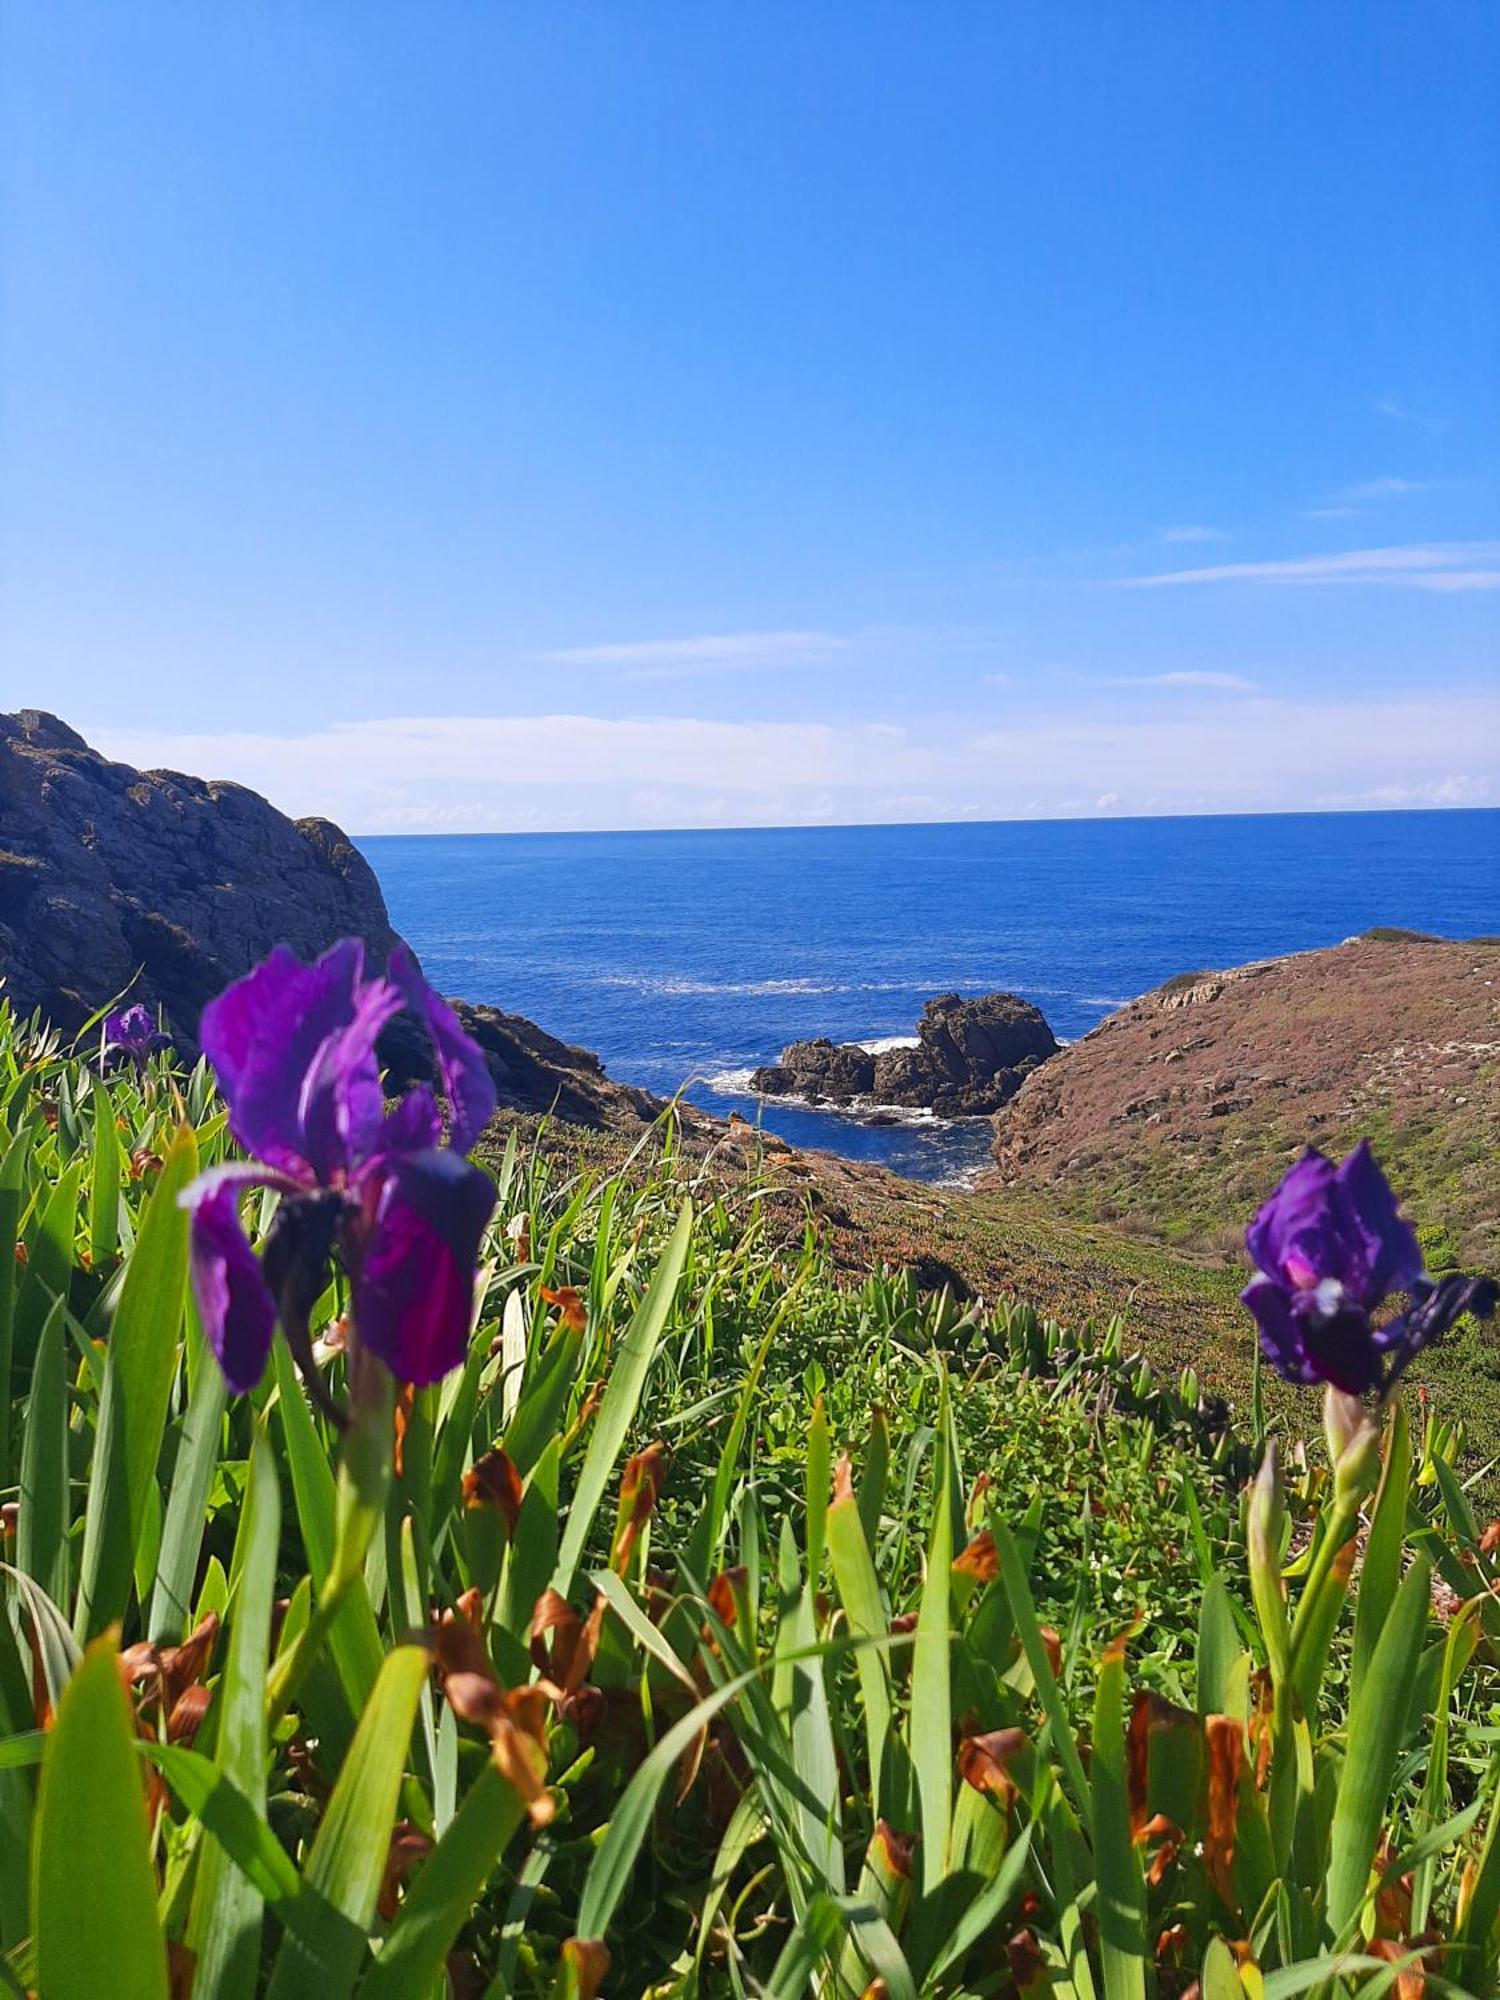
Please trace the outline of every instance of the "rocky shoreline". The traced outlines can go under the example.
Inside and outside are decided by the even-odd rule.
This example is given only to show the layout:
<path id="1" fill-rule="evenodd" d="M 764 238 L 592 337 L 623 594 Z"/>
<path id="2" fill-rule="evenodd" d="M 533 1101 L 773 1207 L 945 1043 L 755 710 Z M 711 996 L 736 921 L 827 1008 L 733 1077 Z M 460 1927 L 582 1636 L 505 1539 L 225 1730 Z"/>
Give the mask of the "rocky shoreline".
<path id="1" fill-rule="evenodd" d="M 1396 1179 L 1433 1219 L 1432 1253 L 1486 1265 L 1500 1256 L 1494 1133 L 1500 1125 L 1500 940 L 1448 941 L 1377 931 L 1342 945 L 1221 972 L 1185 974 L 1115 1012 L 1083 1039 L 1061 1049 L 1040 1011 L 1011 993 L 931 1000 L 911 1042 L 866 1047 L 823 1039 L 793 1043 L 749 1080 L 765 1099 L 804 1100 L 871 1123 L 917 1116 L 994 1120 L 994 1164 L 985 1187 L 948 1199 L 945 1214 L 1017 1191 L 1123 1234 L 1225 1255 L 1227 1216 L 1247 1214 L 1308 1139 L 1333 1152 L 1373 1133 Z M 122 992 L 161 1012 L 181 1053 L 194 1056 L 200 1007 L 282 941 L 309 958 L 346 934 L 361 937 L 375 966 L 397 943 L 375 874 L 341 830 L 322 819 L 292 821 L 247 787 L 110 762 L 53 715 L 25 710 L 0 717 L 0 994 L 25 1015 L 37 1011 L 69 1036 Z M 521 1016 L 458 999 L 459 1016 L 483 1048 L 509 1119 L 563 1121 L 576 1148 L 588 1132 L 627 1151 L 667 1106 L 657 1095 L 613 1080 L 596 1054 L 566 1044 Z M 791 1181 L 827 1181 L 847 1207 L 861 1188 L 870 1215 L 913 1215 L 917 1186 L 870 1164 L 799 1152 L 735 1117 L 726 1122 L 682 1105 L 689 1150 L 776 1162 Z M 380 1048 L 395 1088 L 431 1071 L 423 1037 L 396 1029 Z M 897 1232 L 901 1255 L 919 1255 L 919 1242 Z M 923 1215 L 943 1200 L 927 1188 Z"/>

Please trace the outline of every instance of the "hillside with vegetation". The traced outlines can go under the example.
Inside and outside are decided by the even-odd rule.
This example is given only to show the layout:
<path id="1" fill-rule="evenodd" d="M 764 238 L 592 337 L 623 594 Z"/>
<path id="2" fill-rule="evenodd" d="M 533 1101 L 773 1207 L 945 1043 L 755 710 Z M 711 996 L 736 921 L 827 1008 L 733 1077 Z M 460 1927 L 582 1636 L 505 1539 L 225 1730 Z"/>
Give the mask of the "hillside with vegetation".
<path id="1" fill-rule="evenodd" d="M 0 1981 L 22 1994 L 206 1995 L 899 1995 L 1375 1992 L 1395 1965 L 1439 1990 L 1492 1990 L 1500 1888 L 1490 1721 L 1500 1620 L 1490 1545 L 1464 1492 L 1462 1436 L 1393 1408 L 1383 1435 L 1352 1405 L 1315 1446 L 1316 1400 L 1302 1394 L 1276 1470 L 1255 1403 L 1233 1420 L 1190 1370 L 1164 1378 L 1114 1316 L 1067 1328 L 1021 1300 L 964 1301 L 879 1268 L 858 1280 L 762 1160 L 728 1176 L 671 1130 L 619 1172 L 509 1137 L 492 1152 L 493 1216 L 480 1243 L 472 1328 L 453 1370 L 413 1391 L 356 1351 L 347 1278 L 325 1272 L 306 1302 L 312 1399 L 283 1338 L 251 1394 L 230 1393 L 191 1300 L 184 1190 L 230 1150 L 212 1075 L 146 1051 L 102 1065 L 0 1010 L 0 1229 L 18 1248 L 0 1269 L 6 1624 L 0 1635 Z M 252 1197 L 247 1220 L 270 1270 L 275 1199 Z"/>

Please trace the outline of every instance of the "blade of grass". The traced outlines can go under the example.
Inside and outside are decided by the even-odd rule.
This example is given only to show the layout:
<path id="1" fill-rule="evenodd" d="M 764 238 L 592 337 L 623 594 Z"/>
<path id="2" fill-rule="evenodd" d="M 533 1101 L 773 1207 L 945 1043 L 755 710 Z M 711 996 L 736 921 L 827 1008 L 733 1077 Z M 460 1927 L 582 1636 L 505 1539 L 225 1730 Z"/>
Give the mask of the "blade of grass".
<path id="1" fill-rule="evenodd" d="M 197 1368 L 175 1462 L 147 1624 L 149 1636 L 156 1641 L 178 1642 L 187 1634 L 190 1616 L 190 1601 L 205 1525 L 206 1507 L 217 1465 L 222 1421 L 228 1395 L 220 1368 L 211 1362 Z M 196 1328 L 196 1314 L 190 1309 L 190 1319 Z"/>
<path id="2" fill-rule="evenodd" d="M 684 1203 L 671 1237 L 622 1341 L 595 1421 L 559 1551 L 555 1579 L 557 1588 L 565 1590 L 580 1561 L 595 1518 L 634 1417 L 656 1352 L 676 1299 L 692 1239 L 693 1212 L 690 1204 Z"/>
<path id="3" fill-rule="evenodd" d="M 52 2000 L 97 2000 L 105 1993 L 130 1995 L 132 2000 L 168 2000 L 166 1949 L 158 1917 L 141 1767 L 135 1748 L 133 1719 L 119 1673 L 114 1634 L 96 1639 L 63 1693 L 42 1768 L 33 1850 L 32 1896 L 38 1990 Z"/>
<path id="4" fill-rule="evenodd" d="M 1126 1783 L 1124 1729 L 1125 1660 L 1123 1643 L 1107 1650 L 1096 1681 L 1091 1776 L 1091 1823 L 1098 1890 L 1097 1909 L 1101 1962 L 1106 2000 L 1145 2000 L 1145 1967 L 1148 1957 L 1144 1884 L 1139 1856 L 1132 1838 Z"/>
<path id="5" fill-rule="evenodd" d="M 17 1566 L 34 1579 L 55 1603 L 68 1602 L 68 1405 L 64 1303 L 59 1299 L 46 1319 L 32 1372 L 31 1389 L 23 1432 L 17 1541 Z"/>
<path id="6" fill-rule="evenodd" d="M 296 2000 L 315 1991 L 321 2000 L 343 2000 L 352 1990 L 363 1960 L 388 1852 L 399 1791 L 417 1705 L 429 1663 L 424 1647 L 402 1646 L 387 1656 L 314 1839 L 268 1992 L 268 2000 Z"/>
<path id="7" fill-rule="evenodd" d="M 236 1545 L 237 1586 L 232 1608 L 226 1664 L 218 1696 L 217 1764 L 222 1779 L 262 1825 L 266 1810 L 267 1736 L 264 1693 L 280 1530 L 280 1493 L 274 1456 L 266 1431 L 258 1427 L 252 1446 L 246 1492 Z M 223 1844 L 208 1847 L 200 1854 L 187 1935 L 197 1955 L 194 2000 L 237 2000 L 254 1994 L 258 1963 L 264 1889 L 231 1864 Z"/>
<path id="8" fill-rule="evenodd" d="M 178 1365 L 188 1270 L 188 1218 L 177 1199 L 197 1170 L 197 1146 L 192 1128 L 181 1126 L 170 1143 L 126 1270 L 111 1326 L 86 1516 L 76 1630 L 81 1639 L 123 1613 L 129 1596 L 136 1547 L 147 1518 L 148 1492 L 154 1487 L 172 1384 Z"/>
<path id="9" fill-rule="evenodd" d="M 1430 1565 L 1419 1557 L 1401 1584 L 1359 1690 L 1349 1709 L 1346 1752 L 1333 1808 L 1326 1896 L 1326 1919 L 1333 1941 L 1342 1942 L 1363 1906 L 1401 1744 L 1400 1739 L 1420 1658 L 1430 1599 Z"/>

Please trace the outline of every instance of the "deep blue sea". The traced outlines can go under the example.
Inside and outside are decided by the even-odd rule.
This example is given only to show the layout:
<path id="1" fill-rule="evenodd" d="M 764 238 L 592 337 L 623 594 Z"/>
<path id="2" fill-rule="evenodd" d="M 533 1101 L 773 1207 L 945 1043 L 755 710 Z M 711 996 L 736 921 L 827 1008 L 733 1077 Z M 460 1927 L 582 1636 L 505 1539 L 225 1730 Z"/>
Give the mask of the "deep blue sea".
<path id="1" fill-rule="evenodd" d="M 376 837 L 360 843 L 379 875 L 393 918 L 439 989 L 528 1015 L 556 1035 L 599 1051 L 612 1075 L 668 1095 L 686 1082 L 691 1099 L 716 1112 L 738 1109 L 793 1142 L 880 1161 L 919 1179 L 956 1179 L 984 1163 L 990 1133 L 984 1120 L 868 1128 L 842 1115 L 746 1096 L 746 1073 L 798 1036 L 867 1041 L 910 1036 L 924 1001 L 944 991 L 1014 990 L 1037 1003 L 1061 1039 L 1078 1038 L 1114 1008 L 1177 973 L 1335 943 L 1379 923 L 1459 936 L 1500 932 L 1500 810 L 612 834 Z"/>

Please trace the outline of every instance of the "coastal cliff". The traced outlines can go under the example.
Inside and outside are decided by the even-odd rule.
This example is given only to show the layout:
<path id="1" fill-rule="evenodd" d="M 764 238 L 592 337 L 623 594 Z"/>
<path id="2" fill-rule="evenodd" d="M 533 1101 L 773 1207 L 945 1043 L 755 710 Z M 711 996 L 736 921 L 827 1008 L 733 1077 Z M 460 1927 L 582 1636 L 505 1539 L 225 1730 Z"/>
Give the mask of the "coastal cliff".
<path id="1" fill-rule="evenodd" d="M 1201 1250 L 1218 1247 L 1226 1218 L 1247 1215 L 1305 1143 L 1335 1154 L 1367 1135 L 1429 1221 L 1430 1252 L 1485 1266 L 1500 1257 L 1500 1171 L 1495 1154 L 1500 1118 L 1500 939 L 1455 942 L 1381 930 L 1339 945 L 1222 971 L 1183 974 L 1119 1010 L 1033 1075 L 994 1119 L 997 1179 L 1005 1185 L 1047 1189 L 1082 1213 Z"/>
<path id="2" fill-rule="evenodd" d="M 396 941 L 375 874 L 345 835 L 325 819 L 293 821 L 246 787 L 164 771 L 145 772 L 105 759 L 61 720 L 41 710 L 0 715 L 0 968 L 8 994 L 22 1014 L 38 1008 L 67 1033 L 124 989 L 152 1009 L 161 1008 L 178 1043 L 191 1046 L 202 1005 L 280 941 L 309 957 L 345 934 L 361 937 L 372 962 L 382 965 Z"/>
<path id="3" fill-rule="evenodd" d="M 104 758 L 67 724 L 43 710 L 0 714 L 0 980 L 5 994 L 23 1015 L 37 1009 L 67 1035 L 121 993 L 162 1013 L 180 1050 L 191 1053 L 203 1004 L 282 943 L 309 959 L 345 935 L 362 938 L 370 964 L 381 967 L 398 942 L 375 873 L 345 834 L 325 818 L 290 819 L 249 787 L 167 771 L 143 771 Z M 660 1099 L 609 1079 L 597 1055 L 564 1044 L 520 1016 L 460 1000 L 460 1017 L 485 1051 L 502 1107 L 600 1128 L 639 1128 L 662 1110 Z M 395 1088 L 432 1073 L 425 1039 L 403 1024 L 393 1024 L 380 1045 Z"/>

